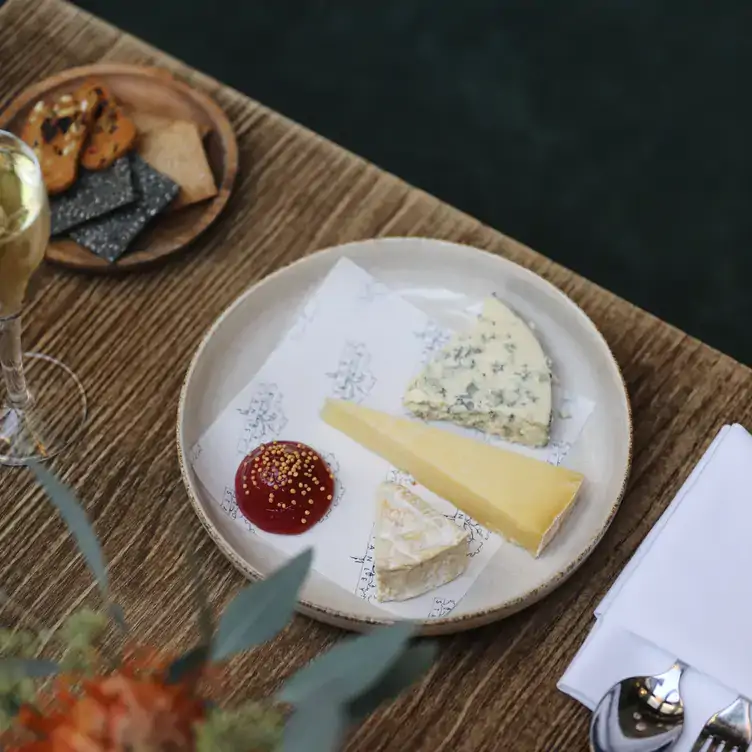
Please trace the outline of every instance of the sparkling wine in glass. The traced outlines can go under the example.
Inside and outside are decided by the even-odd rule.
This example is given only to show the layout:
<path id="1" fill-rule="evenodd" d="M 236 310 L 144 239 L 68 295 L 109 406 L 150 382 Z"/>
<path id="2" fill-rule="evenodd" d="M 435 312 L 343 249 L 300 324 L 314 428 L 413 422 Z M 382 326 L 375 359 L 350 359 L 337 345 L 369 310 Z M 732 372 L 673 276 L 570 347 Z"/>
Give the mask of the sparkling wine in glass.
<path id="1" fill-rule="evenodd" d="M 78 438 L 86 420 L 86 397 L 80 382 L 68 367 L 51 357 L 36 353 L 23 353 L 21 346 L 21 314 L 32 276 L 43 260 L 50 233 L 50 210 L 40 167 L 33 150 L 11 134 L 0 130 L 0 366 L 3 378 L 0 382 L 0 465 L 20 465 L 53 457 Z"/>

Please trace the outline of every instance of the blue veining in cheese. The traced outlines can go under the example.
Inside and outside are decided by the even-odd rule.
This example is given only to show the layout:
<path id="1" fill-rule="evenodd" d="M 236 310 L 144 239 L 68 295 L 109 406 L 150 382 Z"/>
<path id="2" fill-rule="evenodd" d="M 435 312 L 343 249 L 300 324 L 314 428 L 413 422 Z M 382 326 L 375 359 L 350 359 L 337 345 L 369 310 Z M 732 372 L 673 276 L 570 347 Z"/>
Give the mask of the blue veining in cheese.
<path id="1" fill-rule="evenodd" d="M 526 323 L 496 298 L 487 298 L 483 310 L 471 332 L 454 334 L 445 348 L 440 351 L 409 386 L 403 399 L 405 407 L 415 415 L 427 420 L 448 421 L 458 425 L 478 429 L 514 442 L 534 447 L 547 445 L 552 414 L 552 376 L 549 361 L 536 337 Z"/>

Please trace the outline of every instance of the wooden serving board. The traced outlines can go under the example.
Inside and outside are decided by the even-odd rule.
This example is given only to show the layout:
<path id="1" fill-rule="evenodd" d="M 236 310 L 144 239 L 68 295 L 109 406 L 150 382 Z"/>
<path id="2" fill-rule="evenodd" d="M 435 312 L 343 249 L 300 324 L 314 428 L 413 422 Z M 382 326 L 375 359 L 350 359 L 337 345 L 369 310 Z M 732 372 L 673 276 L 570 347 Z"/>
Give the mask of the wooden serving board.
<path id="1" fill-rule="evenodd" d="M 119 101 L 130 110 L 195 122 L 205 134 L 204 145 L 218 190 L 217 195 L 210 200 L 159 215 L 134 241 L 132 248 L 115 263 L 109 263 L 70 239 L 53 239 L 49 245 L 45 256 L 51 262 L 78 270 L 103 273 L 137 269 L 164 259 L 186 247 L 216 219 L 228 201 L 238 168 L 238 147 L 232 127 L 225 113 L 208 96 L 176 79 L 166 70 L 132 65 L 104 63 L 68 69 L 31 86 L 15 99 L 0 116 L 0 128 L 19 134 L 30 110 L 36 102 L 74 89 L 85 79 L 95 77 L 104 81 Z"/>

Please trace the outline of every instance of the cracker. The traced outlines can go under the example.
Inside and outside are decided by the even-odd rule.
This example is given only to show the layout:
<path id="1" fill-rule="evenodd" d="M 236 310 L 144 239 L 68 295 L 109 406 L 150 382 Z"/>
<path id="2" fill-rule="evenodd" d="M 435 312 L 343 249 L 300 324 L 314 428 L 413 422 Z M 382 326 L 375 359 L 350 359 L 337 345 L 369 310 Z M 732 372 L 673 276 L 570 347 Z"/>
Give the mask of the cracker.
<path id="1" fill-rule="evenodd" d="M 88 221 L 135 201 L 137 196 L 133 185 L 130 162 L 127 157 L 123 157 L 105 170 L 99 171 L 82 170 L 76 183 L 66 192 L 52 198 L 50 202 L 51 216 L 51 235 L 57 235 Z"/>
<path id="2" fill-rule="evenodd" d="M 90 135 L 81 159 L 82 166 L 91 170 L 105 169 L 130 150 L 134 143 L 137 135 L 136 127 L 132 120 L 118 103 L 112 93 L 101 83 L 96 83 L 96 90 L 100 98 L 97 104 L 90 130 Z"/>
<path id="3" fill-rule="evenodd" d="M 180 193 L 172 208 L 183 207 L 213 197 L 218 193 L 213 175 L 205 154 L 197 125 L 184 121 L 174 121 L 168 126 L 145 133 L 139 141 L 138 152 L 155 169 L 174 180 L 180 187 Z"/>
<path id="4" fill-rule="evenodd" d="M 22 129 L 21 137 L 35 152 L 39 161 L 45 184 L 50 195 L 54 195 L 65 191 L 72 186 L 78 175 L 79 159 L 92 119 L 92 111 L 97 106 L 98 95 L 91 87 L 84 85 L 72 94 L 68 93 L 59 95 L 52 103 L 40 101 L 33 107 Z"/>
<path id="5" fill-rule="evenodd" d="M 147 112 L 139 111 L 131 112 L 131 117 L 135 125 L 140 136 L 155 130 L 163 129 L 175 122 L 193 122 L 177 118 L 170 118 L 165 116 Z M 210 126 L 202 123 L 195 123 L 203 140 L 212 130 Z"/>
<path id="6" fill-rule="evenodd" d="M 109 262 L 114 262 L 125 253 L 137 235 L 141 232 L 151 219 L 161 212 L 178 195 L 179 187 L 175 182 L 152 168 L 136 154 L 130 154 L 129 158 L 131 163 L 132 175 L 138 198 L 134 204 L 117 210 L 73 229 L 70 234 L 74 240 Z"/>

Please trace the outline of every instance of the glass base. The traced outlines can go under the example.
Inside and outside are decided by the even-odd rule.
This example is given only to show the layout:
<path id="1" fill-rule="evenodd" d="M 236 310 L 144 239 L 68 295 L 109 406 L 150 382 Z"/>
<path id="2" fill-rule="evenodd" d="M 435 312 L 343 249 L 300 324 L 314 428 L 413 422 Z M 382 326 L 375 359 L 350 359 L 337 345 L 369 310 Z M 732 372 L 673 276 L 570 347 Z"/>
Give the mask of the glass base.
<path id="1" fill-rule="evenodd" d="M 0 465 L 18 466 L 53 458 L 78 439 L 86 423 L 87 415 L 87 402 L 83 387 L 73 372 L 62 363 L 48 356 L 36 353 L 25 353 L 24 358 L 24 368 L 31 400 L 22 407 L 11 405 L 7 400 L 7 394 L 4 386 L 0 381 Z"/>

